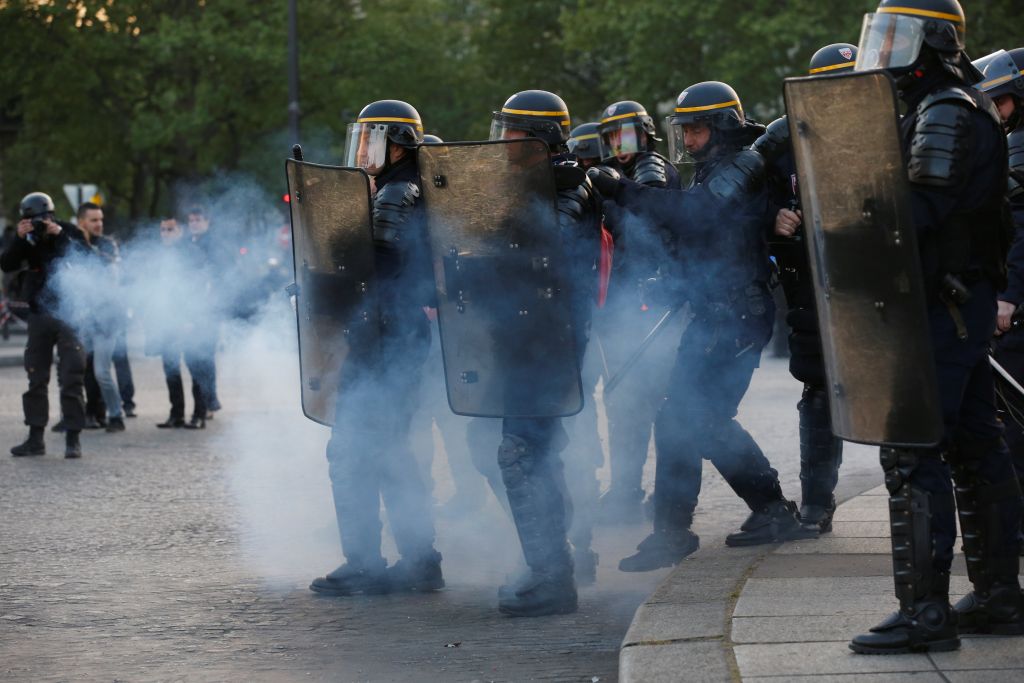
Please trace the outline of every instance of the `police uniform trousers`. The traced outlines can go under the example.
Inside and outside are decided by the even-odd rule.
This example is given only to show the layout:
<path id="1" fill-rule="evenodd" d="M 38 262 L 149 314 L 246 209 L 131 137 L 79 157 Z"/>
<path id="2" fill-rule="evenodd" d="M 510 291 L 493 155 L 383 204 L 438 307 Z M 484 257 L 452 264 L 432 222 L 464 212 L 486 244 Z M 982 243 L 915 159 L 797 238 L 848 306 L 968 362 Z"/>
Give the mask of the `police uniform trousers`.
<path id="1" fill-rule="evenodd" d="M 749 386 L 754 370 L 758 367 L 761 350 L 771 336 L 775 306 L 767 304 L 765 313 L 756 316 L 731 310 L 696 308 L 694 319 L 682 336 L 670 376 L 669 385 L 655 424 L 655 439 L 657 458 L 655 484 L 655 533 L 689 529 L 701 486 L 702 459 L 709 459 L 736 493 L 754 510 L 782 497 L 777 476 L 755 441 L 736 419 L 738 406 Z"/>
<path id="2" fill-rule="evenodd" d="M 327 447 L 327 457 L 337 520 L 343 552 L 347 561 L 357 568 L 382 569 L 380 504 L 383 499 L 398 551 L 403 558 L 415 561 L 433 552 L 434 532 L 430 497 L 412 450 L 409 438 L 412 416 L 416 409 L 424 363 L 429 353 L 430 334 L 426 318 L 417 310 L 408 312 L 406 324 L 399 331 L 384 325 L 380 347 L 367 354 L 354 354 L 343 368 L 332 435 Z"/>
<path id="3" fill-rule="evenodd" d="M 29 387 L 23 395 L 23 406 L 26 424 L 32 427 L 46 427 L 49 415 L 48 388 L 53 360 L 53 352 L 55 345 L 58 352 L 58 382 L 60 390 L 61 410 L 66 427 L 70 431 L 79 431 L 84 428 L 85 416 L 84 387 L 86 355 L 83 345 L 74 330 L 66 323 L 47 313 L 33 312 L 28 318 L 28 335 L 23 362 L 28 375 Z"/>

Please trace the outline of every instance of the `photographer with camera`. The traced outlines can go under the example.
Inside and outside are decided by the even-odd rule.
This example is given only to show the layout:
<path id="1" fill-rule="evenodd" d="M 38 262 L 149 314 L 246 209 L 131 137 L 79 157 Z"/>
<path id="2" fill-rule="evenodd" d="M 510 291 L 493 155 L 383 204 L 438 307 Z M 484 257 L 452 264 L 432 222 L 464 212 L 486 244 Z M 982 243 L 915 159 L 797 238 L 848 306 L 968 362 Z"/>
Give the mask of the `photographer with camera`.
<path id="1" fill-rule="evenodd" d="M 25 352 L 25 367 L 28 374 L 29 388 L 23 395 L 23 407 L 30 434 L 25 442 L 10 449 L 13 456 L 45 455 L 44 434 L 49 415 L 48 390 L 54 346 L 58 349 L 58 368 L 61 408 L 67 426 L 65 458 L 81 458 L 79 435 L 85 420 L 83 388 L 85 368 L 85 351 L 76 333 L 68 323 L 58 318 L 59 294 L 51 284 L 50 279 L 62 260 L 75 251 L 88 248 L 78 236 L 75 225 L 58 223 L 54 217 L 54 203 L 50 196 L 35 191 L 23 198 L 20 205 L 21 219 L 17 225 L 17 237 L 0 256 L 0 269 L 8 273 L 28 265 L 21 287 L 22 298 L 29 303 L 28 336 Z"/>

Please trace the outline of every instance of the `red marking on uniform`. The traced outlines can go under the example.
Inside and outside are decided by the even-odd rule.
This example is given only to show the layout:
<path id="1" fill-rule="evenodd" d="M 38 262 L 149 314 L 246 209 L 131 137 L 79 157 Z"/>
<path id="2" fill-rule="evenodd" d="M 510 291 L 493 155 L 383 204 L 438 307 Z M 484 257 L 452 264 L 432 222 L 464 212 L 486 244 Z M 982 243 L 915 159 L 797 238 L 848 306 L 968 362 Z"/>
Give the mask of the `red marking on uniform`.
<path id="1" fill-rule="evenodd" d="M 599 265 L 599 286 L 597 294 L 597 304 L 599 308 L 603 308 L 605 304 L 611 275 L 614 250 L 614 241 L 610 232 L 601 224 L 601 239 Z"/>

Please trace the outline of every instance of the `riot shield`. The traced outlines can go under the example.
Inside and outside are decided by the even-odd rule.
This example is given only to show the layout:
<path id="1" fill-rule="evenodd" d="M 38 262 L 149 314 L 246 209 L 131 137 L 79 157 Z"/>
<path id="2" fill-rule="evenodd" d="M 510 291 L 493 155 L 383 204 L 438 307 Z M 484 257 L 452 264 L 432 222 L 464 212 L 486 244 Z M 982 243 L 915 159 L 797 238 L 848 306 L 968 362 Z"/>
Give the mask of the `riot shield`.
<path id="1" fill-rule="evenodd" d="M 582 409 L 582 390 L 568 274 L 559 235 L 554 174 L 546 144 L 533 138 L 524 140 L 432 145 L 420 148 L 419 165 L 437 289 L 440 332 L 449 404 L 456 414 L 489 417 L 551 417 L 572 415 Z"/>
<path id="2" fill-rule="evenodd" d="M 842 439 L 861 443 L 897 446 L 926 446 L 938 443 L 944 431 L 929 334 L 925 294 L 910 207 L 909 187 L 900 145 L 895 89 L 892 79 L 881 71 L 824 77 L 786 79 L 785 98 L 800 188 L 807 244 L 830 392 L 833 432 Z"/>
<path id="3" fill-rule="evenodd" d="M 379 332 L 374 286 L 374 255 L 372 238 L 369 179 L 361 169 L 322 166 L 289 159 L 286 164 L 290 203 L 292 243 L 296 283 L 296 304 L 303 413 L 310 419 L 326 425 L 333 425 L 335 401 L 344 374 L 343 369 L 355 349 L 375 348 Z"/>

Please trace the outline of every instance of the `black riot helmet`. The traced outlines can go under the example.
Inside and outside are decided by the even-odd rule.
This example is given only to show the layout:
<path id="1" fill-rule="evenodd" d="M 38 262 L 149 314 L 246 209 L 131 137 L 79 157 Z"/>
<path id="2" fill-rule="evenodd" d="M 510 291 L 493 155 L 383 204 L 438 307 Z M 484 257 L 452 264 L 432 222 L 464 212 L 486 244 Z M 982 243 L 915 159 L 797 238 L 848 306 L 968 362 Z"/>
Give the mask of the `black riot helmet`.
<path id="1" fill-rule="evenodd" d="M 876 12 L 865 15 L 861 36 L 856 67 L 858 71 L 885 69 L 897 77 L 917 71 L 932 54 L 945 70 L 961 80 L 970 83 L 975 82 L 979 75 L 964 54 L 966 26 L 965 13 L 957 0 L 881 0 Z"/>
<path id="2" fill-rule="evenodd" d="M 51 197 L 45 193 L 39 192 L 34 192 L 25 196 L 20 203 L 20 218 L 27 219 L 42 218 L 48 216 L 52 217 L 55 211 L 55 206 Z"/>
<path id="3" fill-rule="evenodd" d="M 590 122 L 579 125 L 573 129 L 567 142 L 568 151 L 575 156 L 582 162 L 593 161 L 600 161 L 608 156 L 603 144 L 599 130 L 599 122 Z"/>
<path id="4" fill-rule="evenodd" d="M 684 143 L 683 125 L 704 123 L 712 129 L 711 139 L 701 152 L 691 156 L 698 160 L 702 159 L 715 145 L 743 129 L 746 122 L 739 96 L 733 88 L 727 84 L 713 80 L 695 84 L 682 91 L 677 98 L 673 114 L 667 117 L 668 137 L 670 160 L 674 162 L 681 162 L 688 158 Z"/>
<path id="5" fill-rule="evenodd" d="M 852 71 L 856 63 L 857 55 L 857 47 L 848 43 L 835 43 L 820 48 L 811 58 L 808 69 L 808 75 L 827 75 Z"/>
<path id="6" fill-rule="evenodd" d="M 610 105 L 603 111 L 599 128 L 600 135 L 609 156 L 614 156 L 651 151 L 655 148 L 656 130 L 652 118 L 641 104 L 634 101 L 620 101 Z"/>
<path id="7" fill-rule="evenodd" d="M 363 168 L 372 174 L 378 173 L 390 166 L 388 150 L 389 143 L 413 150 L 423 139 L 423 125 L 419 114 L 416 109 L 406 102 L 395 100 L 380 100 L 365 106 L 359 114 L 356 121 L 349 124 L 344 157 L 346 166 Z"/>
<path id="8" fill-rule="evenodd" d="M 547 91 L 539 90 L 527 90 L 515 94 L 507 99 L 500 111 L 494 111 L 489 139 L 498 140 L 519 137 L 514 131 L 544 140 L 552 151 L 562 150 L 570 135 L 570 115 L 566 104 L 559 96 Z"/>
<path id="9" fill-rule="evenodd" d="M 1009 96 L 1014 99 L 1014 111 L 1005 123 L 1007 130 L 1011 131 L 1017 129 L 1024 121 L 1024 47 L 1008 51 L 1001 50 L 983 59 L 985 62 L 982 80 L 974 86 L 994 99 Z"/>
<path id="10" fill-rule="evenodd" d="M 420 144 L 439 144 L 443 143 L 443 139 L 438 136 L 431 134 L 424 134 Z"/>

